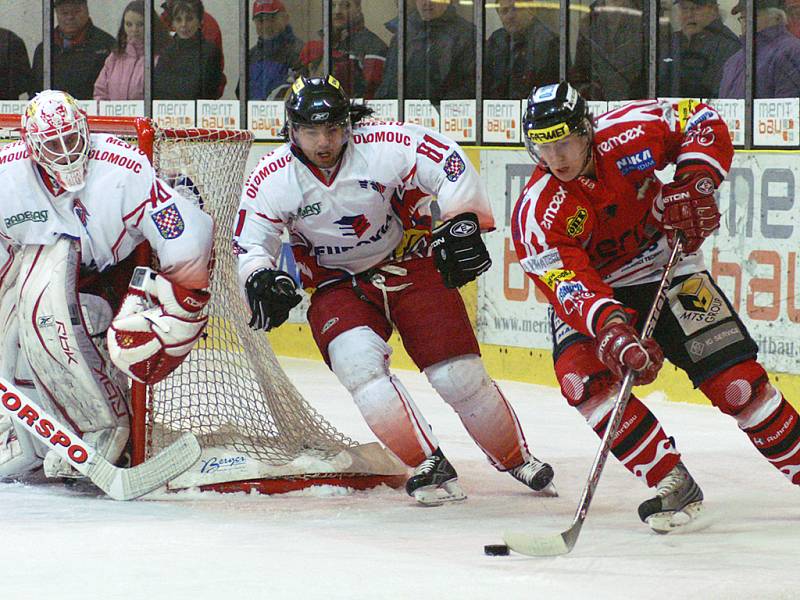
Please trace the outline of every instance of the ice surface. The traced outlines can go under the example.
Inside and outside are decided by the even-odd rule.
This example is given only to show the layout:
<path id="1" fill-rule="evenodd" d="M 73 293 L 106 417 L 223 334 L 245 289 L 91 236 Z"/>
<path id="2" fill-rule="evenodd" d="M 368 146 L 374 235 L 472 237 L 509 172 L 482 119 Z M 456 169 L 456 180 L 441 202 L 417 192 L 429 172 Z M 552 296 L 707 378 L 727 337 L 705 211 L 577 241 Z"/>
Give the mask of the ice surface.
<path id="1" fill-rule="evenodd" d="M 579 415 L 553 389 L 502 381 L 503 391 L 515 407 L 535 455 L 554 464 L 560 498 L 536 498 L 508 475 L 494 471 L 466 434 L 454 412 L 436 396 L 421 374 L 398 372 L 441 440 L 443 449 L 458 470 L 468 501 L 452 506 L 426 508 L 415 505 L 404 493 L 386 488 L 356 493 L 325 487 L 274 497 L 185 493 L 125 504 L 59 485 L 0 484 L 0 557 L 4 578 L 1 596 L 11 599 L 144 598 L 155 600 L 241 598 L 410 599 L 633 598 L 800 598 L 800 492 L 755 452 L 733 421 L 710 407 L 669 403 L 652 396 L 646 401 L 677 441 L 685 462 L 706 493 L 706 522 L 697 531 L 658 536 L 637 520 L 636 507 L 650 492 L 615 462 L 609 461 L 576 548 L 570 555 L 556 558 L 484 557 L 483 544 L 500 543 L 503 530 L 516 527 L 556 533 L 569 525 L 598 441 Z M 340 429 L 362 441 L 374 440 L 344 389 L 320 362 L 285 359 L 287 371 L 307 398 Z"/>

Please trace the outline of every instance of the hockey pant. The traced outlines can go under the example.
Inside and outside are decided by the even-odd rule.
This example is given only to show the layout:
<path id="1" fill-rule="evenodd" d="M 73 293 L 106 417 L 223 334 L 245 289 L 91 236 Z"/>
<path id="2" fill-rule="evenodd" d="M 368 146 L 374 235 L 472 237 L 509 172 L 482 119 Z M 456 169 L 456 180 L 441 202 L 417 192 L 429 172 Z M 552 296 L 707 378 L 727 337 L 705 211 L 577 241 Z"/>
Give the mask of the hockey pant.
<path id="1" fill-rule="evenodd" d="M 366 422 L 377 438 L 405 464 L 414 468 L 438 448 L 439 442 L 402 383 L 389 370 L 391 347 L 369 327 L 360 326 L 346 331 L 335 338 L 328 346 L 331 368 L 350 393 Z M 517 467 L 530 458 L 525 439 L 514 411 L 486 372 L 478 355 L 465 355 L 442 361 L 423 370 L 431 385 L 456 412 L 470 435 L 483 451 L 492 465 L 501 471 Z"/>
<path id="2" fill-rule="evenodd" d="M 571 406 L 576 407 L 600 438 L 604 435 L 621 384 L 596 357 L 593 340 L 582 340 L 567 347 L 559 356 L 555 364 L 556 375 L 563 395 Z M 611 452 L 629 471 L 652 488 L 680 461 L 680 455 L 656 418 L 650 411 L 635 395 L 631 394 L 619 427 L 612 439 Z"/>
<path id="3" fill-rule="evenodd" d="M 68 426 L 112 462 L 119 457 L 127 442 L 129 431 L 127 385 L 103 354 L 104 331 L 113 317 L 108 303 L 96 296 L 78 294 L 77 289 L 80 260 L 80 241 L 64 237 L 51 246 L 27 246 L 15 260 L 16 278 L 5 278 L 0 305 L 0 321 L 3 327 L 3 354 L 0 360 L 0 373 L 20 385 L 38 403 L 64 420 Z M 47 456 L 46 448 L 20 428 L 15 430 L 11 421 L 4 416 L 0 421 L 0 477 L 17 477 L 41 466 L 43 458 L 51 462 L 50 474 L 66 474 L 69 470 L 54 453 Z"/>
<path id="4" fill-rule="evenodd" d="M 734 418 L 756 448 L 766 459 L 794 484 L 800 485 L 800 415 L 770 383 L 763 367 L 756 360 L 751 359 L 735 365 L 717 374 L 702 384 L 700 388 L 716 407 Z"/>

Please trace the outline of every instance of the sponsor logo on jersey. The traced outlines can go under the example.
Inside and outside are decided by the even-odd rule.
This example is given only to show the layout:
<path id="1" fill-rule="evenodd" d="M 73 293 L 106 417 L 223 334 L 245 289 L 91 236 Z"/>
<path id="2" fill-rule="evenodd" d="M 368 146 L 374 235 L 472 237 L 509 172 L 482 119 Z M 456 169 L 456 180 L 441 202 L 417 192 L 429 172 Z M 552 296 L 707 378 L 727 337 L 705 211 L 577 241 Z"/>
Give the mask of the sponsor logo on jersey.
<path id="1" fill-rule="evenodd" d="M 561 206 L 566 199 L 566 191 L 560 184 L 557 191 L 552 197 L 550 202 L 544 212 L 542 220 L 542 226 L 546 229 L 551 229 L 555 218 Z"/>
<path id="2" fill-rule="evenodd" d="M 714 287 L 709 283 L 704 275 L 697 275 L 689 278 L 671 291 L 672 300 L 671 309 L 685 333 L 689 335 L 729 318 L 733 315 Z"/>
<path id="3" fill-rule="evenodd" d="M 571 314 L 575 312 L 582 316 L 584 303 L 587 300 L 595 297 L 595 293 L 588 290 L 582 282 L 578 281 L 565 281 L 558 284 L 556 290 L 556 297 L 567 315 Z"/>
<path id="4" fill-rule="evenodd" d="M 532 129 L 527 132 L 529 140 L 535 144 L 540 144 L 554 142 L 567 137 L 571 132 L 569 126 L 565 123 L 560 124 L 540 129 Z"/>
<path id="5" fill-rule="evenodd" d="M 446 160 L 443 168 L 447 178 L 449 181 L 454 182 L 463 174 L 466 168 L 465 162 L 457 152 L 453 151 Z"/>
<path id="6" fill-rule="evenodd" d="M 185 230 L 185 224 L 181 214 L 175 204 L 170 205 L 152 214 L 151 217 L 160 235 L 165 239 L 174 239 L 179 237 Z"/>
<path id="7" fill-rule="evenodd" d="M 412 139 L 409 135 L 398 132 L 390 131 L 373 131 L 375 132 L 363 133 L 355 133 L 352 137 L 354 145 L 355 144 L 382 142 L 397 143 L 409 147 L 412 145 Z"/>
<path id="8" fill-rule="evenodd" d="M 87 227 L 90 214 L 80 199 L 76 197 L 73 201 L 73 211 L 80 221 L 84 227 Z"/>
<path id="9" fill-rule="evenodd" d="M 131 158 L 105 150 L 91 149 L 88 156 L 89 160 L 98 160 L 119 166 L 138 174 L 142 169 L 142 163 L 132 158 Z"/>
<path id="10" fill-rule="evenodd" d="M 563 263 L 559 251 L 556 247 L 545 251 L 535 256 L 530 256 L 525 258 L 520 261 L 522 268 L 527 272 L 537 275 L 541 275 L 552 269 L 559 269 L 563 268 Z"/>
<path id="11" fill-rule="evenodd" d="M 300 208 L 298 212 L 298 216 L 300 219 L 304 219 L 310 216 L 319 215 L 321 212 L 321 202 L 316 202 Z"/>
<path id="12" fill-rule="evenodd" d="M 361 214 L 354 216 L 344 216 L 340 219 L 333 222 L 339 225 L 342 235 L 349 236 L 356 236 L 360 238 L 367 232 L 371 225 L 365 215 Z"/>
<path id="13" fill-rule="evenodd" d="M 561 269 L 554 269 L 548 271 L 539 277 L 542 282 L 552 290 L 554 290 L 559 283 L 573 279 L 576 275 L 574 271 Z"/>
<path id="14" fill-rule="evenodd" d="M 386 190 L 386 186 L 378 182 L 366 180 L 359 180 L 359 184 L 362 189 L 371 189 L 376 192 L 382 196 Z"/>
<path id="15" fill-rule="evenodd" d="M 698 335 L 685 343 L 685 347 L 693 363 L 698 363 L 704 358 L 709 356 L 737 342 L 745 339 L 736 322 L 728 322 L 714 327 L 709 330 Z"/>
<path id="16" fill-rule="evenodd" d="M 634 171 L 645 171 L 655 167 L 655 161 L 649 148 L 633 154 L 625 156 L 615 162 L 622 175 L 626 175 Z"/>
<path id="17" fill-rule="evenodd" d="M 48 209 L 36 211 L 27 211 L 5 218 L 5 226 L 8 228 L 15 226 L 28 221 L 35 222 L 47 222 L 48 218 Z"/>
<path id="18" fill-rule="evenodd" d="M 328 255 L 338 255 L 343 254 L 355 248 L 377 242 L 382 239 L 385 234 L 389 231 L 392 221 L 392 215 L 387 215 L 385 223 L 374 233 L 360 240 L 353 245 L 343 246 L 313 246 L 313 253 L 315 256 Z"/>
<path id="19" fill-rule="evenodd" d="M 566 224 L 567 224 L 566 231 L 569 236 L 574 238 L 584 233 L 585 225 L 588 219 L 588 211 L 584 208 L 578 205 L 576 213 L 568 218 Z"/>
<path id="20" fill-rule="evenodd" d="M 598 145 L 598 148 L 601 154 L 605 154 L 613 149 L 621 146 L 644 135 L 644 125 L 638 125 L 622 132 L 618 135 L 609 137 L 609 138 Z"/>

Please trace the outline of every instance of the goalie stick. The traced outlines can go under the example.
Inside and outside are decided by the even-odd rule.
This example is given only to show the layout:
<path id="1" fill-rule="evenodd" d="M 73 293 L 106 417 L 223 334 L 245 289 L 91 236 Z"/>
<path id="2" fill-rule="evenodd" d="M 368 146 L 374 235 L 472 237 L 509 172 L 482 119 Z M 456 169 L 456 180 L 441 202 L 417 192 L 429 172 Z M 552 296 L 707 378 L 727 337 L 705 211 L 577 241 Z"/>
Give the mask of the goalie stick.
<path id="1" fill-rule="evenodd" d="M 595 491 L 611 448 L 611 434 L 618 429 L 632 390 L 635 373 L 629 368 L 626 373 L 611 412 L 607 426 L 588 476 L 571 527 L 559 534 L 550 534 L 540 535 L 509 531 L 504 533 L 503 540 L 508 547 L 518 553 L 530 556 L 556 556 L 569 553 L 575 545 L 588 512 Z M 652 305 L 643 325 L 642 334 L 643 339 L 651 337 L 665 301 L 677 265 L 681 256 L 683 244 L 679 236 L 664 271 Z"/>
<path id="2" fill-rule="evenodd" d="M 47 447 L 69 462 L 76 470 L 85 475 L 99 488 L 114 500 L 131 500 L 147 494 L 183 473 L 200 458 L 201 449 L 195 435 L 186 432 L 175 442 L 150 459 L 132 468 L 119 468 L 112 464 L 52 415 L 45 411 L 7 380 L 0 376 L 0 408 Z"/>

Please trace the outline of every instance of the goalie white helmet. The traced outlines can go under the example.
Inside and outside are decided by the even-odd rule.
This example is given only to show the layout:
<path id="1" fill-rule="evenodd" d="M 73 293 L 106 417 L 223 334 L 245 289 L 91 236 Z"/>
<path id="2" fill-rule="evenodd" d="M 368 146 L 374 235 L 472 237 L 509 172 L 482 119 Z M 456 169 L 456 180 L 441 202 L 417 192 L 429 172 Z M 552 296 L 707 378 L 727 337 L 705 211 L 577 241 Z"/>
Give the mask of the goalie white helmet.
<path id="1" fill-rule="evenodd" d="M 26 144 L 32 159 L 36 162 L 63 188 L 72 192 L 80 190 L 84 186 L 87 171 L 89 150 L 89 134 L 86 114 L 71 95 L 64 92 L 53 90 L 44 90 L 30 100 L 22 117 L 22 137 Z"/>

